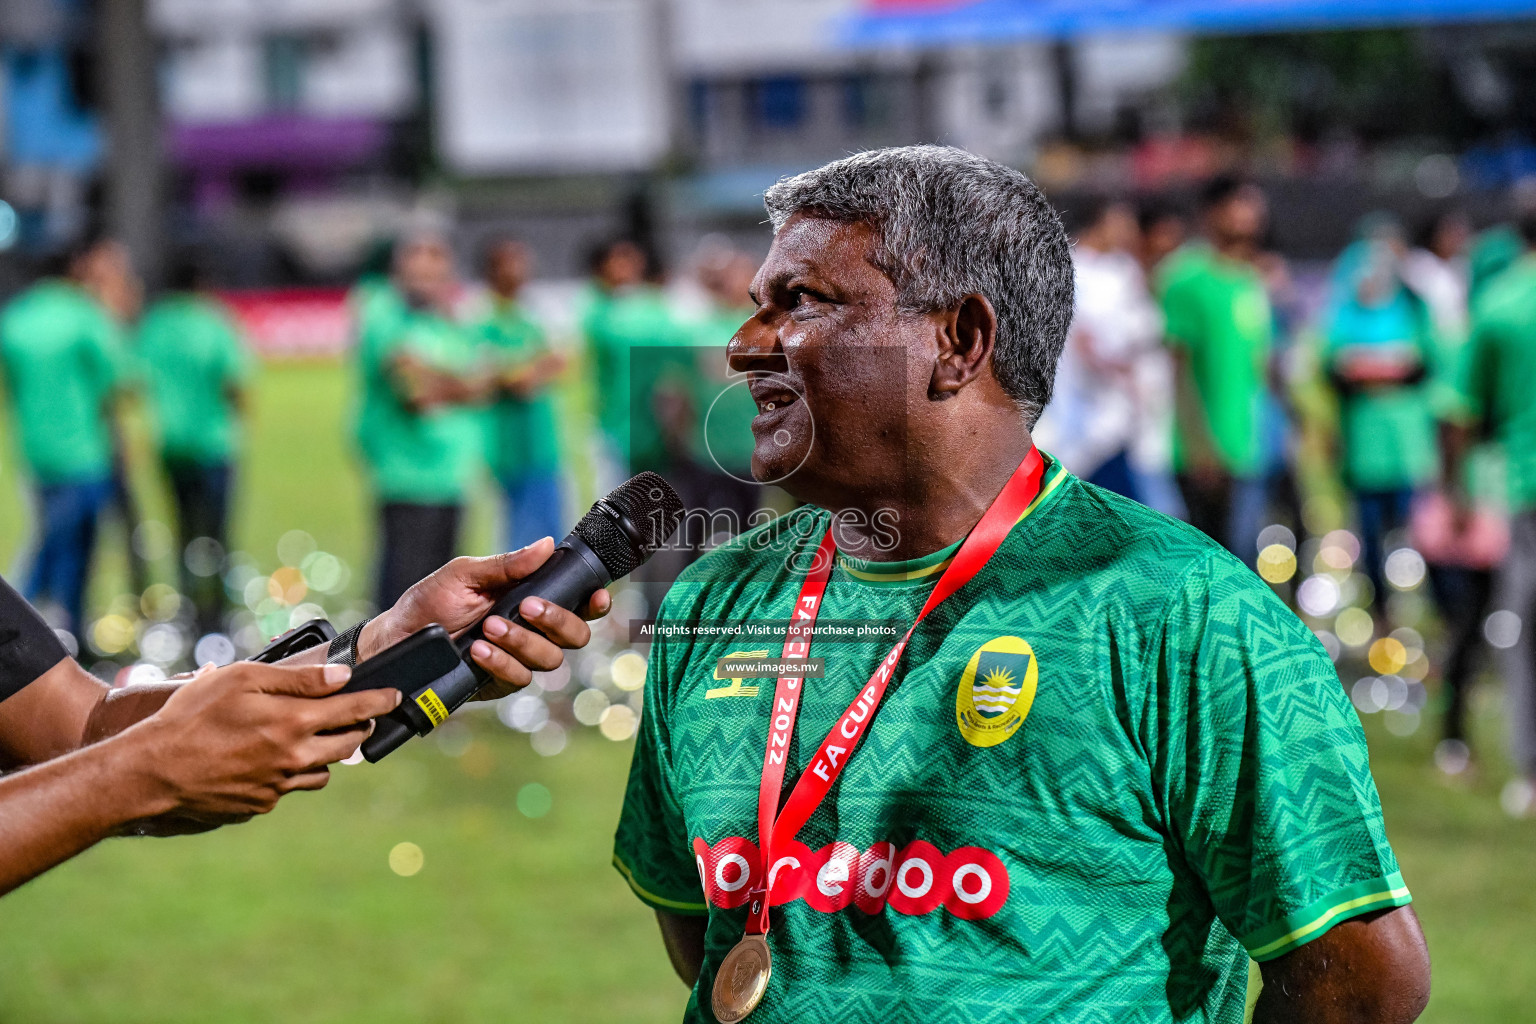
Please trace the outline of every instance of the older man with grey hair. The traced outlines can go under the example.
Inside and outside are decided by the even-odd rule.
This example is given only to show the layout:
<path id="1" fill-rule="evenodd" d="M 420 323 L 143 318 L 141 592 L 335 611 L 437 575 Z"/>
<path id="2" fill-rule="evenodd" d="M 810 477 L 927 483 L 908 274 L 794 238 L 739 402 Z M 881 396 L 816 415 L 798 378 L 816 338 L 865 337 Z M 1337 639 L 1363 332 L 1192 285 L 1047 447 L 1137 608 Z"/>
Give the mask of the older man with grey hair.
<path id="1" fill-rule="evenodd" d="M 1412 1021 L 1428 999 L 1428 956 L 1385 830 L 1359 724 L 1318 641 L 1250 571 L 1198 532 L 1075 478 L 1032 443 L 1030 430 L 1049 397 L 1073 302 L 1069 241 L 1039 190 L 1021 173 L 953 148 L 921 146 L 862 153 L 778 183 L 766 195 L 775 242 L 753 285 L 756 309 L 727 349 L 756 399 L 754 475 L 780 484 L 805 505 L 702 558 L 675 583 L 664 604 L 614 862 L 658 918 L 674 968 L 692 988 L 687 1021 L 1242 1021 L 1250 957 L 1264 974 L 1255 1021 Z"/>

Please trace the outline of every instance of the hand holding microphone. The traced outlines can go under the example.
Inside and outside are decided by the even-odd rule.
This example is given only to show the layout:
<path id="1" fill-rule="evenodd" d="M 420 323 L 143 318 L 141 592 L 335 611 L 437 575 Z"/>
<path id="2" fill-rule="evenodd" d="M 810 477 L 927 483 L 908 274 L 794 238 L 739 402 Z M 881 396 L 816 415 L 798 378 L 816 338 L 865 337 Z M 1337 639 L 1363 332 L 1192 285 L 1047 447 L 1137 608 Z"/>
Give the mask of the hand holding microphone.
<path id="1" fill-rule="evenodd" d="M 633 478 L 596 503 L 542 565 L 483 610 L 483 598 L 463 597 L 460 602 L 473 624 L 455 640 L 437 623 L 404 636 L 387 621 L 359 640 L 363 655 L 348 690 L 395 687 L 405 695 L 400 707 L 375 722 L 375 730 L 361 748 L 368 761 L 377 761 L 414 735 L 424 734 L 439 725 L 451 712 L 489 686 L 491 697 L 510 691 L 496 681 L 516 676 L 508 664 L 513 658 L 484 639 L 486 618 L 494 616 L 509 620 L 519 636 L 533 637 L 515 628 L 535 629 L 564 615 L 560 610 L 586 609 L 594 594 L 644 563 L 675 531 L 682 509 L 681 499 L 658 474 L 647 472 Z M 392 611 L 395 621 L 411 621 L 412 604 L 436 609 L 436 620 L 462 621 L 441 611 L 454 605 L 453 596 L 434 591 L 450 584 L 435 575 L 417 585 L 421 594 L 408 594 Z M 521 612 L 523 602 L 532 596 L 544 604 L 547 612 L 530 622 Z M 558 662 L 558 650 L 550 650 L 552 664 L 519 655 L 517 660 L 552 669 Z M 386 648 L 369 658 L 367 648 Z"/>

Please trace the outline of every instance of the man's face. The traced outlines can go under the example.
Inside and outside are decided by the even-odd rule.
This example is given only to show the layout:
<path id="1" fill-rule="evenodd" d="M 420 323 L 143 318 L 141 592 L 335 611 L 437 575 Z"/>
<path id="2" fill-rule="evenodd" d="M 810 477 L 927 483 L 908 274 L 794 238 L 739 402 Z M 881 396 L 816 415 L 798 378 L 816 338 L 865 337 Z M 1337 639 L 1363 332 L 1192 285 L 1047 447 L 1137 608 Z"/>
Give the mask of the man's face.
<path id="1" fill-rule="evenodd" d="M 530 264 L 530 257 L 526 247 L 514 242 L 498 244 L 490 255 L 487 265 L 488 284 L 499 294 L 505 296 L 516 296 L 527 281 Z"/>
<path id="2" fill-rule="evenodd" d="M 1126 204 L 1116 203 L 1105 209 L 1101 222 L 1106 249 L 1113 252 L 1133 252 L 1139 244 L 1139 230 L 1134 210 Z"/>
<path id="3" fill-rule="evenodd" d="M 453 284 L 453 258 L 446 242 L 434 239 L 422 239 L 408 243 L 398 254 L 396 260 L 396 275 L 400 287 L 412 301 L 425 305 L 434 305 L 446 301 Z"/>
<path id="4" fill-rule="evenodd" d="M 605 288 L 614 289 L 630 287 L 640 284 L 644 279 L 646 268 L 646 255 L 637 245 L 627 242 L 620 242 L 611 247 L 601 262 L 597 276 Z"/>
<path id="5" fill-rule="evenodd" d="M 1212 228 L 1219 241 L 1240 244 L 1256 244 L 1263 235 L 1267 221 L 1267 205 L 1264 195 L 1256 186 L 1246 186 L 1229 197 L 1211 211 Z"/>
<path id="6" fill-rule="evenodd" d="M 142 297 L 141 284 L 134 272 L 129 252 L 123 244 L 113 240 L 106 240 L 92 247 L 77 258 L 71 272 L 80 285 L 93 295 L 120 319 L 127 320 L 136 316 Z"/>
<path id="7" fill-rule="evenodd" d="M 796 498 L 835 508 L 851 494 L 891 494 L 893 502 L 901 493 L 910 414 L 924 406 L 936 347 L 934 324 L 929 317 L 898 312 L 896 287 L 871 260 L 877 234 L 871 227 L 796 214 L 780 229 L 751 289 L 758 309 L 731 340 L 728 350 L 732 370 L 751 374 L 751 391 L 759 410 L 751 425 L 756 443 L 752 471 L 759 481 L 779 483 Z"/>

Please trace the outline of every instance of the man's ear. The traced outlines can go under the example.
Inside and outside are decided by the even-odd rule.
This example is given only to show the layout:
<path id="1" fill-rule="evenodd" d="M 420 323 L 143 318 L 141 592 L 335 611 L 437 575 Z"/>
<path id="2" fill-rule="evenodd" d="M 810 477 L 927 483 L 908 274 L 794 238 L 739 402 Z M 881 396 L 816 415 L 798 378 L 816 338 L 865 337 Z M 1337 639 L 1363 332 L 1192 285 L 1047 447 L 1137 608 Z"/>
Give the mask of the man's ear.
<path id="1" fill-rule="evenodd" d="M 972 294 L 964 297 L 956 307 L 935 313 L 938 349 L 929 391 L 931 398 L 942 400 L 952 396 L 988 370 L 996 339 L 997 319 L 993 305 L 982 295 Z"/>

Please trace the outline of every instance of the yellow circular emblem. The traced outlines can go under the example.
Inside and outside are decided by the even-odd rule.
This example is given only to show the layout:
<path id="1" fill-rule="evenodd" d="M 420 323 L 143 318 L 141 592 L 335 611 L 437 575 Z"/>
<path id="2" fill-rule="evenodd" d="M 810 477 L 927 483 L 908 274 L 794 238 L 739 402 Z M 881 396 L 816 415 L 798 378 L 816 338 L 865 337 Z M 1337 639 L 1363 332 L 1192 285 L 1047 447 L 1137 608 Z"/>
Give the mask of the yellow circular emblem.
<path id="1" fill-rule="evenodd" d="M 1013 636 L 1001 636 L 988 641 L 973 653 L 961 678 L 956 699 L 957 724 L 962 735 L 970 744 L 980 747 L 991 747 L 1003 742 L 1015 733 L 1028 715 L 1036 693 L 1038 674 L 1037 660 L 1030 644 L 1021 638 Z"/>

